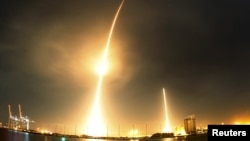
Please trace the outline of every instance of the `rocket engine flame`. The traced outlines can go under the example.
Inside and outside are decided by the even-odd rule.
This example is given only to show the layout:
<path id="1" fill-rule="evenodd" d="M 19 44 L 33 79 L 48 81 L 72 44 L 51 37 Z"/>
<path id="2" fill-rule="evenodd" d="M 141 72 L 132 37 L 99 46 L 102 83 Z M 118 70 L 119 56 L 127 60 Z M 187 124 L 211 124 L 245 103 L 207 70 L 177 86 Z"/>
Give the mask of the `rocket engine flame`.
<path id="1" fill-rule="evenodd" d="M 104 134 L 105 124 L 104 124 L 101 112 L 100 105 L 101 92 L 103 76 L 107 70 L 107 61 L 110 44 L 110 43 L 112 36 L 113 30 L 121 9 L 125 0 L 122 0 L 122 1 L 116 13 L 113 21 L 111 27 L 108 37 L 106 45 L 102 58 L 98 72 L 99 72 L 99 76 L 97 88 L 96 95 L 93 108 L 87 124 L 88 128 L 87 134 L 89 135 L 96 136 L 103 136 Z"/>

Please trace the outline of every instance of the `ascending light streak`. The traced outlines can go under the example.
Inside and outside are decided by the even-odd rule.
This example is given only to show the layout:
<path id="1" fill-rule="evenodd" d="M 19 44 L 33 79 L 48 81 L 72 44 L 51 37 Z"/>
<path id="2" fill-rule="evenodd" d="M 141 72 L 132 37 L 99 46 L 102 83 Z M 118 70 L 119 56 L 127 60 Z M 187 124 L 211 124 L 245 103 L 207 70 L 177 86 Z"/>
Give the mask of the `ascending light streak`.
<path id="1" fill-rule="evenodd" d="M 167 104 L 165 90 L 163 87 L 164 104 L 166 117 L 166 123 L 164 131 L 165 132 L 169 133 L 171 129 L 170 130 L 169 118 L 168 117 Z"/>
<path id="2" fill-rule="evenodd" d="M 100 109 L 100 99 L 102 83 L 103 78 L 105 71 L 106 66 L 107 64 L 107 60 L 110 43 L 114 27 L 120 11 L 123 5 L 124 1 L 125 0 L 122 0 L 122 1 L 115 15 L 108 37 L 105 49 L 102 58 L 100 66 L 98 83 L 97 88 L 96 95 L 95 99 L 94 104 L 91 115 L 88 122 L 87 133 L 88 135 L 97 136 L 103 136 L 104 134 L 105 125 L 104 125 L 101 112 Z"/>

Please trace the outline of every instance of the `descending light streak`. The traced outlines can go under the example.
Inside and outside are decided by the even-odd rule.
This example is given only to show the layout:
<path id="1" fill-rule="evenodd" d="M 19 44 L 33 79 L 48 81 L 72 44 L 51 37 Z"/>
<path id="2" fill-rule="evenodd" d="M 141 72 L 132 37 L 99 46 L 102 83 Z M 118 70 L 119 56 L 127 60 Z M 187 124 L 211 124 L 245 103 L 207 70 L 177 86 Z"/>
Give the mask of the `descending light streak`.
<path id="1" fill-rule="evenodd" d="M 168 115 L 167 106 L 167 102 L 166 97 L 165 90 L 163 87 L 164 104 L 166 117 L 166 123 L 164 131 L 165 132 L 169 133 L 171 129 L 170 128 L 169 120 Z"/>
<path id="2" fill-rule="evenodd" d="M 95 99 L 94 104 L 91 115 L 88 122 L 88 129 L 87 133 L 88 135 L 97 136 L 103 136 L 104 134 L 105 125 L 103 122 L 102 116 L 100 108 L 100 101 L 102 82 L 104 74 L 105 71 L 102 71 L 102 69 L 107 68 L 107 60 L 110 43 L 114 27 L 120 11 L 123 5 L 124 1 L 125 0 L 122 0 L 122 1 L 116 13 L 113 21 L 111 27 L 108 37 L 106 45 L 102 58 L 100 65 L 100 69 L 98 83 L 97 88 L 96 95 Z"/>

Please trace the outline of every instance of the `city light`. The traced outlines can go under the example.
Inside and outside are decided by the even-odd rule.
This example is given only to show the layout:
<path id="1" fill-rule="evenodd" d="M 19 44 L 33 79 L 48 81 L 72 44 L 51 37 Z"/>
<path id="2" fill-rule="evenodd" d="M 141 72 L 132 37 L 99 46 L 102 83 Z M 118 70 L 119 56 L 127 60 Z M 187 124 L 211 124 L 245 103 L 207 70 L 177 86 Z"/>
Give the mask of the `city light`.
<path id="1" fill-rule="evenodd" d="M 129 136 L 132 137 L 138 137 L 139 136 L 139 132 L 138 129 L 131 129 L 129 133 Z"/>
<path id="2" fill-rule="evenodd" d="M 174 133 L 176 136 L 180 136 L 187 135 L 183 126 L 179 126 L 181 127 L 176 127 L 176 129 Z"/>
<path id="3" fill-rule="evenodd" d="M 240 121 L 242 122 L 238 121 L 235 121 L 234 124 L 237 125 L 250 125 L 250 121 Z"/>

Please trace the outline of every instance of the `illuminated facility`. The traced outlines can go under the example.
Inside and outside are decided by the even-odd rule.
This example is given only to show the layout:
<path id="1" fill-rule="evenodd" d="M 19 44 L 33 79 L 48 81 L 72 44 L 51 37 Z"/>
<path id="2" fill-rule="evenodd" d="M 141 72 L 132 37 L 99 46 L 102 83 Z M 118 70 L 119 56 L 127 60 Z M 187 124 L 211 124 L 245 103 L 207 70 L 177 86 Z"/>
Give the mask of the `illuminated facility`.
<path id="1" fill-rule="evenodd" d="M 34 121 L 30 121 L 28 117 L 26 115 L 25 118 L 22 114 L 21 107 L 20 103 L 18 106 L 19 110 L 19 119 L 17 116 L 13 116 L 12 114 L 11 107 L 9 104 L 8 107 L 9 112 L 8 127 L 9 129 L 22 130 L 29 130 L 30 128 L 30 122 L 32 122 Z"/>
<path id="2" fill-rule="evenodd" d="M 107 61 L 110 44 L 111 39 L 114 27 L 120 11 L 123 5 L 124 1 L 125 0 L 122 0 L 122 1 L 116 13 L 113 21 L 111 27 L 108 37 L 105 49 L 103 54 L 102 59 L 99 65 L 98 72 L 99 76 L 96 93 L 93 107 L 91 113 L 87 122 L 87 134 L 93 136 L 104 136 L 105 134 L 105 125 L 101 112 L 100 105 L 101 93 L 103 77 L 107 70 Z M 106 132 L 108 132 L 107 130 Z"/>
<path id="3" fill-rule="evenodd" d="M 189 116 L 185 119 L 184 120 L 184 124 L 185 132 L 188 134 L 196 134 L 196 124 L 195 115 L 191 115 Z"/>

